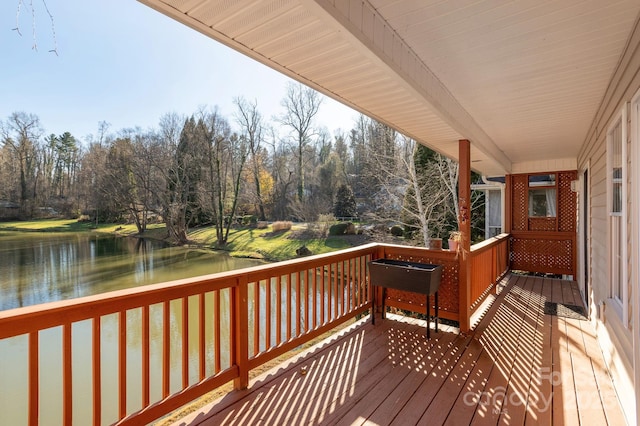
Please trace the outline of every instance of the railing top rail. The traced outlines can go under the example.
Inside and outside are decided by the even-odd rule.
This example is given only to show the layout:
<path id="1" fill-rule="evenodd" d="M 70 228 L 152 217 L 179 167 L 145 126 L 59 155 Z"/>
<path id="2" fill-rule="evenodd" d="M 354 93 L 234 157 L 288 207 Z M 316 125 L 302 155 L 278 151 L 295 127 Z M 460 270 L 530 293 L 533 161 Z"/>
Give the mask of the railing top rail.
<path id="1" fill-rule="evenodd" d="M 411 252 L 416 254 L 420 254 L 434 258 L 447 259 L 455 259 L 457 253 L 452 251 L 446 250 L 436 250 L 430 249 L 423 247 L 416 247 L 412 246 L 389 244 L 385 243 L 381 243 L 377 246 L 384 248 L 386 253 L 396 253 Z"/>
<path id="2" fill-rule="evenodd" d="M 377 248 L 377 244 L 373 243 L 346 250 L 275 263 L 155 284 L 103 293 L 95 295 L 47 303 L 0 311 L 0 339 L 16 336 L 38 330 L 98 317 L 122 311 L 151 305 L 194 295 L 236 286 L 240 277 L 248 277 L 254 281 L 310 268 L 351 258 L 357 256 L 373 253 Z"/>
<path id="3" fill-rule="evenodd" d="M 377 242 L 329 253 L 315 255 L 263 265 L 256 266 L 235 271 L 233 272 L 241 272 L 247 275 L 250 282 L 274 276 L 282 275 L 296 271 L 309 269 L 359 256 L 375 253 L 380 245 Z"/>
<path id="4" fill-rule="evenodd" d="M 499 244 L 508 238 L 510 234 L 506 233 L 503 233 L 498 235 L 471 246 L 471 252 L 472 254 L 487 250 L 494 246 Z"/>

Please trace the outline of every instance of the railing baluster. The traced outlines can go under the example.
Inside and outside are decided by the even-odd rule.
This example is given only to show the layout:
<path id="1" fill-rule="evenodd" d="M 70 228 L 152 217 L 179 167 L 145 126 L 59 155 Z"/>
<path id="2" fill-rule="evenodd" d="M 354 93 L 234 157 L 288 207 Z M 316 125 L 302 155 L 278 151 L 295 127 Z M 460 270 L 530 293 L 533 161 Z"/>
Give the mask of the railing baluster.
<path id="1" fill-rule="evenodd" d="M 317 277 L 318 273 L 317 271 L 317 267 L 314 267 L 313 270 L 312 284 L 313 298 L 312 296 L 313 304 L 313 318 L 312 325 L 313 329 L 316 329 L 317 321 Z"/>
<path id="2" fill-rule="evenodd" d="M 326 321 L 325 320 L 325 303 L 326 299 L 325 288 L 325 272 L 324 265 L 319 267 L 320 273 L 320 311 L 320 325 L 324 325 Z"/>
<path id="3" fill-rule="evenodd" d="M 268 350 L 271 346 L 271 322 L 272 324 L 271 317 L 271 276 L 266 280 L 265 293 L 265 299 L 266 303 L 265 310 L 265 350 Z"/>
<path id="4" fill-rule="evenodd" d="M 142 308 L 142 370 L 142 408 L 147 407 L 150 403 L 150 309 L 149 305 L 144 305 Z"/>
<path id="5" fill-rule="evenodd" d="M 259 345 L 260 341 L 260 295 L 261 281 L 257 279 L 254 285 L 254 332 L 253 336 L 254 340 L 253 344 L 254 348 L 254 355 L 258 354 L 260 351 Z"/>
<path id="6" fill-rule="evenodd" d="M 302 300 L 302 296 L 301 292 L 302 286 L 301 287 L 302 275 L 302 271 L 298 271 L 297 275 L 296 286 L 296 337 L 301 335 L 301 322 Z"/>
<path id="7" fill-rule="evenodd" d="M 170 301 L 165 301 L 163 304 L 163 320 L 162 324 L 163 330 L 163 339 L 162 362 L 162 392 L 163 398 L 169 397 L 170 387 L 170 348 L 171 344 L 170 337 Z"/>
<path id="8" fill-rule="evenodd" d="M 182 300 L 182 345 L 182 389 L 188 388 L 189 384 L 189 318 L 189 314 L 188 297 L 183 297 Z"/>
<path id="9" fill-rule="evenodd" d="M 93 395 L 93 425 L 101 425 L 101 410 L 102 406 L 101 397 L 101 317 L 94 317 L 92 320 L 92 361 Z"/>
<path id="10" fill-rule="evenodd" d="M 205 339 L 206 334 L 205 331 L 205 294 L 201 292 L 198 296 L 199 307 L 198 310 L 198 317 L 199 321 L 198 325 L 199 347 L 199 381 L 205 380 L 206 372 L 206 355 L 205 348 L 206 350 Z"/>
<path id="11" fill-rule="evenodd" d="M 214 374 L 220 373 L 221 369 L 221 330 L 220 325 L 221 321 L 220 302 L 220 291 L 216 290 L 213 293 L 213 305 L 214 313 L 213 317 L 214 325 L 213 323 L 214 335 Z M 229 302 L 229 311 L 231 308 L 231 299 Z M 231 341 L 229 346 L 233 346 Z"/>
<path id="12" fill-rule="evenodd" d="M 307 269 L 305 272 L 305 303 L 304 301 L 305 307 L 305 312 L 306 326 L 305 333 L 309 332 L 311 328 L 311 324 L 312 300 L 310 296 L 311 289 L 312 291 L 310 278 L 311 270 Z"/>
<path id="13" fill-rule="evenodd" d="M 359 274 L 359 302 L 358 306 L 362 306 L 365 302 L 366 298 L 365 294 L 366 288 L 365 260 L 365 256 L 361 256 L 358 258 L 360 263 Z"/>
<path id="14" fill-rule="evenodd" d="M 359 307 L 361 303 L 361 299 L 362 287 L 360 276 L 361 269 L 360 266 L 360 257 L 354 259 L 354 276 L 355 290 L 355 294 L 356 300 L 355 298 L 354 308 Z"/>
<path id="15" fill-rule="evenodd" d="M 334 296 L 332 300 L 334 311 L 333 319 L 337 319 L 339 316 L 339 305 L 338 282 L 338 267 L 337 263 L 332 263 L 330 267 L 330 271 L 331 283 L 333 291 Z"/>
<path id="16" fill-rule="evenodd" d="M 119 419 L 123 419 L 126 415 L 127 388 L 126 383 L 127 364 L 126 363 L 126 336 L 127 332 L 126 321 L 126 311 L 119 311 L 118 316 L 118 385 L 119 389 L 118 407 Z"/>
<path id="17" fill-rule="evenodd" d="M 287 276 L 286 309 L 286 339 L 287 341 L 291 340 L 292 330 L 292 320 L 293 320 L 291 312 L 292 304 L 292 275 L 290 272 Z"/>
<path id="18" fill-rule="evenodd" d="M 30 425 L 38 425 L 39 413 L 39 334 L 38 330 L 33 332 L 29 333 L 29 346 L 28 350 L 29 364 L 29 410 L 28 421 Z"/>
<path id="19" fill-rule="evenodd" d="M 276 288 L 277 292 L 276 299 L 276 323 L 275 321 L 276 329 L 276 340 L 275 344 L 278 345 L 282 342 L 281 338 L 282 332 L 281 334 L 282 326 L 282 313 L 281 315 L 282 309 L 282 282 L 281 284 L 282 276 L 278 275 L 276 283 Z"/>
<path id="20" fill-rule="evenodd" d="M 341 261 L 338 266 L 339 267 L 340 287 L 340 299 L 341 315 L 345 315 L 345 299 L 344 266 L 344 261 Z"/>
<path id="21" fill-rule="evenodd" d="M 68 323 L 63 325 L 63 390 L 63 423 L 66 425 L 71 425 L 73 421 L 73 414 L 72 407 L 73 397 L 72 374 L 72 328 L 70 323 Z"/>
<path id="22" fill-rule="evenodd" d="M 355 308 L 356 304 L 356 295 L 354 278 L 352 275 L 352 258 L 348 259 L 348 270 L 347 274 L 349 285 L 349 295 L 350 299 L 349 304 L 349 309 L 351 310 Z"/>

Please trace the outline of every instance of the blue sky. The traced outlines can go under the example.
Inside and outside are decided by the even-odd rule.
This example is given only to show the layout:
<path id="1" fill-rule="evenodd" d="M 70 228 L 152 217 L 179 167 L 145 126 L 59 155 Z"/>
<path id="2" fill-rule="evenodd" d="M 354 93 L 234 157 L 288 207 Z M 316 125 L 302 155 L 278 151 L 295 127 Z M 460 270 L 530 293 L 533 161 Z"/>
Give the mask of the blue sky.
<path id="1" fill-rule="evenodd" d="M 168 112 L 191 115 L 200 105 L 216 106 L 231 121 L 234 110 L 233 98 L 238 96 L 257 101 L 260 112 L 267 119 L 283 111 L 280 105 L 288 78 L 174 21 L 134 0 L 45 0 L 55 22 L 55 43 L 50 21 L 45 11 L 42 0 L 34 0 L 37 52 L 31 48 L 34 43 L 32 17 L 28 1 L 24 0 L 18 23 L 23 36 L 14 31 L 19 0 L 1 0 L 0 5 L 0 50 L 3 60 L 0 66 L 0 120 L 5 120 L 14 110 L 37 114 L 47 134 L 69 132 L 81 139 L 97 130 L 99 121 L 108 121 L 112 131 L 137 126 L 144 128 L 156 127 L 161 115 Z M 358 113 L 326 97 L 317 121 L 332 132 L 336 129 L 350 130 Z M 58 56 L 48 51 L 57 46 Z"/>

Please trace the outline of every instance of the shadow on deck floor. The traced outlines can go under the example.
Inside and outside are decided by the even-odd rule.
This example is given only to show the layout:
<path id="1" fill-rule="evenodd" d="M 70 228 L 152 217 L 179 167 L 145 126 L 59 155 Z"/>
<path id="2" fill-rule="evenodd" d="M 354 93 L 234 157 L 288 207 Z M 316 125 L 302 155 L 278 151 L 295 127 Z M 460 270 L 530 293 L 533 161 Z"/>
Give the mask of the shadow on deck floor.
<path id="1" fill-rule="evenodd" d="M 622 425 L 625 420 L 591 325 L 588 321 L 569 316 L 544 314 L 545 301 L 581 306 L 576 282 L 508 274 L 503 282 L 504 289 L 471 333 L 462 336 L 456 328 L 445 326 L 427 342 L 424 332 L 425 322 L 395 315 L 372 326 L 367 317 L 309 350 L 252 381 L 248 390 L 233 392 L 179 421 L 175 425 L 281 425 L 318 424 L 371 425 L 446 424 L 455 425 L 508 423 Z"/>

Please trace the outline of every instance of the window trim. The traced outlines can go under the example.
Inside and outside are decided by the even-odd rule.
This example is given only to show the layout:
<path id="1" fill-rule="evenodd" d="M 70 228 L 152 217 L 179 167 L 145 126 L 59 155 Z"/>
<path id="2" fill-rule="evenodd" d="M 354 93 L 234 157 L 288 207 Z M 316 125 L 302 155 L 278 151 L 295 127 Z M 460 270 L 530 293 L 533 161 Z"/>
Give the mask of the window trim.
<path id="1" fill-rule="evenodd" d="M 607 201 L 607 227 L 608 263 L 609 294 L 612 307 L 621 320 L 625 328 L 629 328 L 628 314 L 629 310 L 628 289 L 628 257 L 627 224 L 628 215 L 627 200 L 627 192 L 628 188 L 627 171 L 628 156 L 627 149 L 628 138 L 627 131 L 627 103 L 626 102 L 614 117 L 606 132 L 606 177 L 607 187 L 606 191 Z M 613 250 L 612 217 L 620 217 L 620 233 L 623 240 L 617 242 L 620 246 L 620 255 L 622 259 L 621 282 L 621 292 L 619 300 L 614 290 L 613 273 Z M 621 153 L 621 179 L 613 177 L 613 151 L 612 147 L 615 128 L 620 123 Z M 620 212 L 613 212 L 613 185 L 616 180 L 621 180 L 621 207 Z"/>
<path id="2" fill-rule="evenodd" d="M 633 301 L 633 323 L 632 323 L 634 347 L 635 379 L 636 384 L 640 383 L 640 352 L 638 344 L 640 340 L 640 268 L 637 260 L 631 264 L 631 274 L 632 292 L 631 297 Z M 631 129 L 631 158 L 632 164 L 640 166 L 640 89 L 637 90 L 631 101 L 630 113 Z M 632 259 L 640 259 L 640 197 L 634 196 L 631 201 L 631 241 Z M 640 187 L 640 172 L 637 167 L 632 167 L 631 174 L 631 188 L 633 192 L 637 194 Z M 636 418 L 640 419 L 640 393 L 636 386 Z"/>

